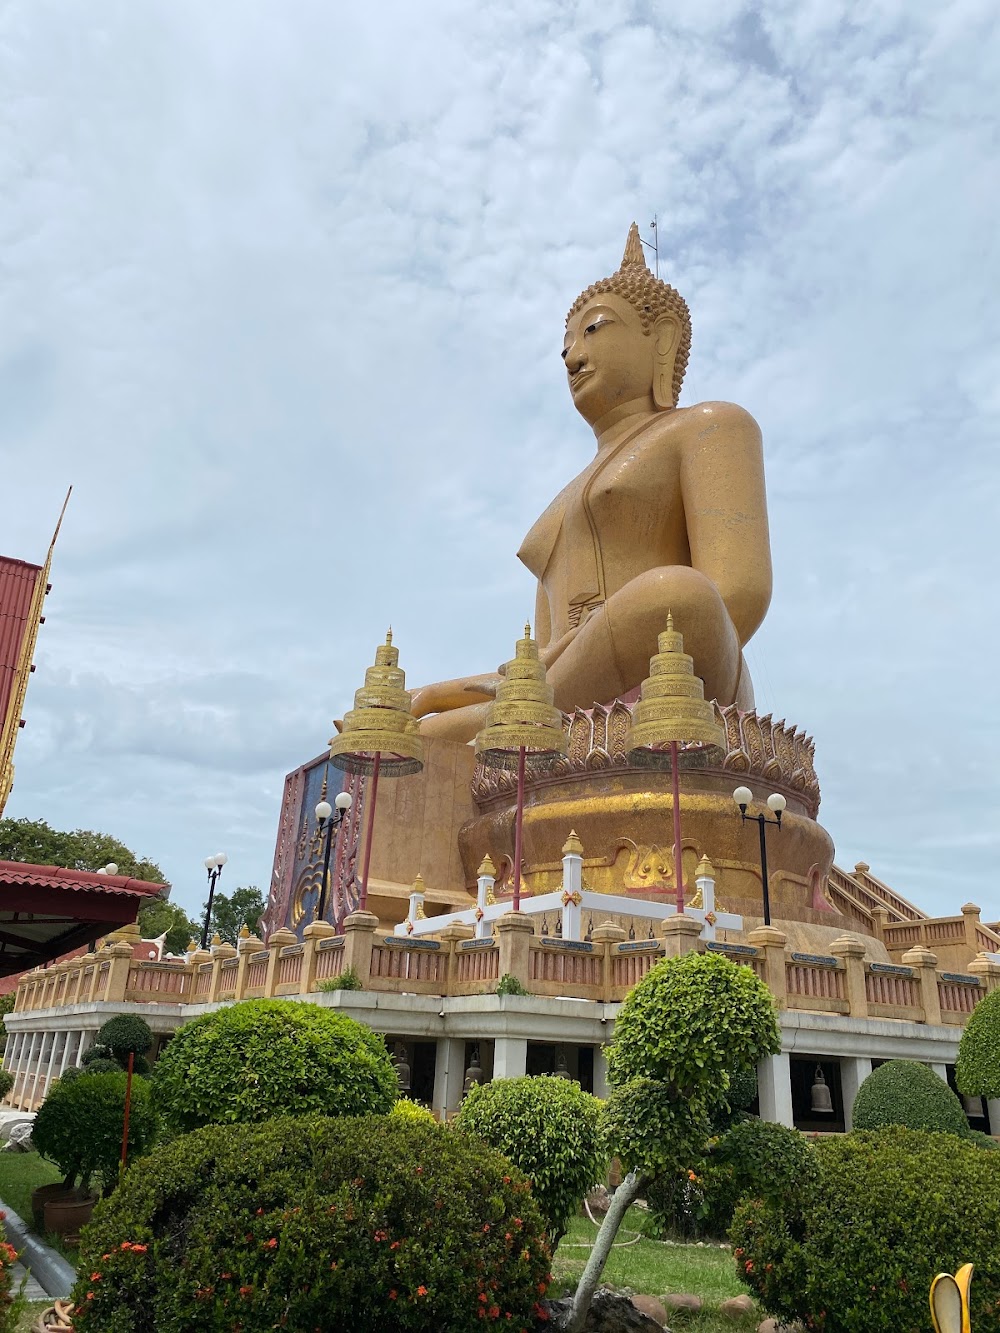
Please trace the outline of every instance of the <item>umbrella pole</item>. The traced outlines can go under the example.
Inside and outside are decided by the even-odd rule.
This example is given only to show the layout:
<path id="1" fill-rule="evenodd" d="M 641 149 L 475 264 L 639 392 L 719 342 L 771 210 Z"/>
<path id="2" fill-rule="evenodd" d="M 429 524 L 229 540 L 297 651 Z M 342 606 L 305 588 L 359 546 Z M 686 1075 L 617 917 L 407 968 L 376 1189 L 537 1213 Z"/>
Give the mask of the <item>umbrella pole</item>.
<path id="1" fill-rule="evenodd" d="M 363 867 L 359 905 L 359 911 L 367 911 L 368 882 L 374 827 L 381 756 L 381 752 L 376 750 L 372 778 L 368 830 Z"/>
<path id="2" fill-rule="evenodd" d="M 520 910 L 521 867 L 522 861 L 522 832 L 525 778 L 526 749 L 523 745 L 519 747 L 517 779 L 517 803 L 516 808 L 512 906 L 515 912 Z"/>
<path id="3" fill-rule="evenodd" d="M 679 915 L 683 915 L 685 906 L 681 832 L 678 741 L 671 741 L 670 746 L 672 777 L 674 860 L 676 903 L 676 910 Z"/>

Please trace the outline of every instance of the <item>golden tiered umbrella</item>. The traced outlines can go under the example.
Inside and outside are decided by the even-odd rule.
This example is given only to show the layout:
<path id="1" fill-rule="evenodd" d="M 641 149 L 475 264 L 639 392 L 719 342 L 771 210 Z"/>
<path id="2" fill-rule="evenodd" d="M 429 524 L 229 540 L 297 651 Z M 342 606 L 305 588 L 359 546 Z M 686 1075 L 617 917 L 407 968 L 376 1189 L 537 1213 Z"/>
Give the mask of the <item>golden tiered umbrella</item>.
<path id="1" fill-rule="evenodd" d="M 723 725 L 716 720 L 713 703 L 705 701 L 703 681 L 694 674 L 692 657 L 683 652 L 683 636 L 674 630 L 672 614 L 668 613 L 666 631 L 658 635 L 658 652 L 650 659 L 650 675 L 641 686 L 640 698 L 634 706 L 631 727 L 626 737 L 625 748 L 631 762 L 651 766 L 669 763 L 672 771 L 675 886 L 678 914 L 684 912 L 684 891 L 680 816 L 679 743 L 698 744 L 710 747 L 723 747 L 725 739 Z"/>
<path id="2" fill-rule="evenodd" d="M 423 746 L 417 719 L 411 713 L 411 698 L 405 687 L 405 674 L 398 666 L 398 649 L 393 646 L 391 628 L 384 644 L 377 648 L 375 663 L 366 670 L 365 685 L 355 692 L 354 708 L 345 714 L 342 731 L 331 740 L 330 761 L 335 767 L 351 773 L 371 775 L 370 811 L 358 909 L 366 910 L 368 880 L 379 775 L 402 776 L 418 772 L 423 766 Z"/>
<path id="3" fill-rule="evenodd" d="M 513 911 L 520 909 L 523 807 L 526 762 L 530 758 L 535 763 L 565 755 L 568 751 L 568 737 L 564 729 L 562 712 L 553 705 L 553 688 L 547 683 L 545 666 L 539 659 L 537 643 L 531 637 L 530 624 L 526 624 L 524 637 L 517 641 L 515 657 L 507 663 L 495 699 L 488 709 L 484 728 L 476 737 L 475 752 L 493 766 L 517 769 L 517 795 L 512 893 Z"/>

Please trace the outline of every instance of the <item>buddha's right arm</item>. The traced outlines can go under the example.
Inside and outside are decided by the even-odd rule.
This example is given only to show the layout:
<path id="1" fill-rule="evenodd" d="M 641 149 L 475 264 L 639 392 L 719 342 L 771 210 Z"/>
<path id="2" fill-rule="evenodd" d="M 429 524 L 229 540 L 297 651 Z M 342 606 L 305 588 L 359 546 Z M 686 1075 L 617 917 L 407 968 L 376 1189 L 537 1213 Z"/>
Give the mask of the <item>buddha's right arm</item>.
<path id="1" fill-rule="evenodd" d="M 434 713 L 445 712 L 475 704 L 491 701 L 495 696 L 497 687 L 501 679 L 498 673 L 487 674 L 435 683 L 413 690 L 411 697 L 411 711 L 415 717 L 420 718 Z"/>

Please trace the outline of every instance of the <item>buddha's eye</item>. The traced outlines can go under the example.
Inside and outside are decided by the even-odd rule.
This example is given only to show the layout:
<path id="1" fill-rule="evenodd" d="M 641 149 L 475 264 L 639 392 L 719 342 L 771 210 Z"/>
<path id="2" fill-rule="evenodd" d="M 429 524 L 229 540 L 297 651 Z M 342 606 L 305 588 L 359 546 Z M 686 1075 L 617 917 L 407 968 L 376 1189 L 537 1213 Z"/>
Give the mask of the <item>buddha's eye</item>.
<path id="1" fill-rule="evenodd" d="M 600 317 L 586 327 L 585 332 L 588 334 L 594 332 L 602 326 L 610 322 L 606 317 Z"/>

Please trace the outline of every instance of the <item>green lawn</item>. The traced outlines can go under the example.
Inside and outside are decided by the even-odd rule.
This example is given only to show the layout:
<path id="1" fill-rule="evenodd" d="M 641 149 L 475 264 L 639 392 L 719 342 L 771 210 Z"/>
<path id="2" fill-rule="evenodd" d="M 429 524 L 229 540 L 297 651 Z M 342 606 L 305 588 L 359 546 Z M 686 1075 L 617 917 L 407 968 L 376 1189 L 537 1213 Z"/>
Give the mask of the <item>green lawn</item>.
<path id="1" fill-rule="evenodd" d="M 18 1214 L 29 1230 L 34 1230 L 31 1206 L 31 1193 L 37 1186 L 58 1182 L 63 1178 L 61 1172 L 37 1153 L 16 1153 L 0 1152 L 0 1197 L 14 1212 Z M 44 1239 L 75 1267 L 77 1249 L 65 1245 L 59 1237 L 52 1236 Z"/>
<path id="2" fill-rule="evenodd" d="M 631 1208 L 619 1232 L 602 1280 L 609 1286 L 660 1297 L 668 1293 L 687 1293 L 700 1296 L 705 1307 L 697 1316 L 681 1312 L 671 1312 L 670 1326 L 696 1333 L 739 1333 L 756 1328 L 760 1314 L 738 1322 L 718 1315 L 719 1303 L 746 1290 L 737 1280 L 731 1251 L 709 1243 L 703 1246 L 660 1241 L 647 1234 L 649 1227 L 648 1214 Z M 567 1235 L 561 1243 L 553 1261 L 553 1296 L 573 1289 L 587 1259 L 597 1228 L 584 1217 L 572 1219 Z"/>

